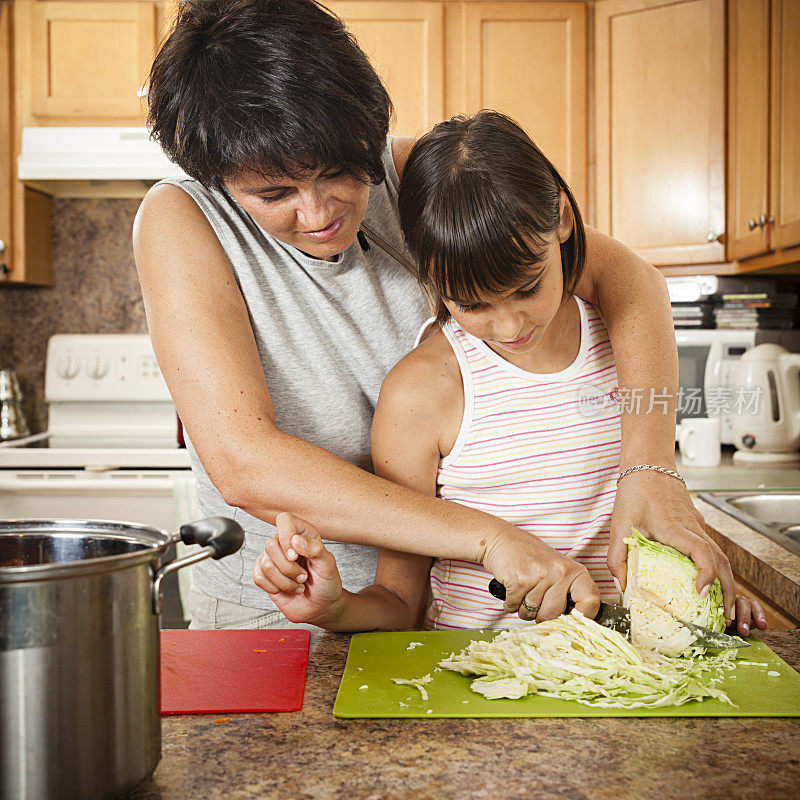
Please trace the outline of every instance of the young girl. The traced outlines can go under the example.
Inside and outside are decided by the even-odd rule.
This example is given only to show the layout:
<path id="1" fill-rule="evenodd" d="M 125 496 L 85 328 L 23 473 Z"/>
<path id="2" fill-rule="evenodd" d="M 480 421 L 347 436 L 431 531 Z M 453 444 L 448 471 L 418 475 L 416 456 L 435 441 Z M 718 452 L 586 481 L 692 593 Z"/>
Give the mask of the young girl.
<path id="1" fill-rule="evenodd" d="M 603 319 L 594 307 L 572 294 L 583 267 L 585 247 L 583 222 L 569 188 L 549 161 L 513 121 L 494 111 L 440 123 L 414 146 L 406 166 L 399 198 L 401 226 L 441 328 L 394 366 L 382 386 L 372 428 L 374 472 L 397 483 L 501 517 L 534 536 L 559 580 L 537 584 L 526 596 L 520 614 L 511 614 L 487 589 L 492 576 L 481 564 L 451 559 L 435 559 L 381 550 L 374 584 L 356 595 L 343 590 L 334 560 L 313 528 L 290 514 L 278 517 L 279 540 L 287 549 L 262 555 L 255 569 L 256 583 L 267 591 L 288 618 L 336 630 L 399 629 L 424 626 L 432 629 L 501 628 L 560 615 L 570 594 L 582 612 L 593 617 L 600 599 L 618 600 L 619 588 L 605 565 L 620 457 L 620 416 L 616 397 L 617 377 L 610 341 Z M 287 566 L 299 556 L 305 557 L 305 588 L 282 592 L 272 570 L 294 575 Z"/>

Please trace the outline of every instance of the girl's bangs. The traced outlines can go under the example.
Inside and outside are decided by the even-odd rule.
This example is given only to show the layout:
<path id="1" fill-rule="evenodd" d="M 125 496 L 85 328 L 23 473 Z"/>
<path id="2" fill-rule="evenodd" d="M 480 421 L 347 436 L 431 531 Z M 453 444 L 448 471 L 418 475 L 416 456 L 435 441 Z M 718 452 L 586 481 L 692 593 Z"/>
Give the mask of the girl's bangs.
<path id="1" fill-rule="evenodd" d="M 459 208 L 457 202 L 447 207 L 447 219 L 436 219 L 435 212 L 427 227 L 433 235 L 425 238 L 428 252 L 419 252 L 420 281 L 441 296 L 468 302 L 478 302 L 482 296 L 502 293 L 514 289 L 534 279 L 539 271 L 546 243 L 531 224 L 512 224 L 513 215 L 491 203 L 477 202 L 470 210 Z"/>

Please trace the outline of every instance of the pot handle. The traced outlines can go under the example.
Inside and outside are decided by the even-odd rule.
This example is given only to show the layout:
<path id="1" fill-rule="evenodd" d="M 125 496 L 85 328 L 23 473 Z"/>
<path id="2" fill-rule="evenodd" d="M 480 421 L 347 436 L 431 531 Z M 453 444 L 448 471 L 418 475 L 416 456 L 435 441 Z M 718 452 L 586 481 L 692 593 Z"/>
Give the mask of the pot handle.
<path id="1" fill-rule="evenodd" d="M 244 532 L 241 526 L 232 519 L 221 517 L 211 517 L 182 525 L 176 540 L 180 539 L 184 544 L 191 545 L 195 544 L 204 545 L 201 550 L 169 563 L 157 571 L 152 588 L 153 613 L 160 616 L 162 595 L 161 585 L 164 577 L 184 567 L 209 558 L 219 559 L 237 552 L 244 544 Z"/>
<path id="2" fill-rule="evenodd" d="M 180 537 L 184 544 L 188 545 L 197 544 L 209 546 L 214 550 L 212 558 L 219 559 L 237 552 L 242 546 L 244 542 L 244 532 L 241 526 L 232 519 L 221 517 L 213 517 L 182 525 L 180 529 Z"/>

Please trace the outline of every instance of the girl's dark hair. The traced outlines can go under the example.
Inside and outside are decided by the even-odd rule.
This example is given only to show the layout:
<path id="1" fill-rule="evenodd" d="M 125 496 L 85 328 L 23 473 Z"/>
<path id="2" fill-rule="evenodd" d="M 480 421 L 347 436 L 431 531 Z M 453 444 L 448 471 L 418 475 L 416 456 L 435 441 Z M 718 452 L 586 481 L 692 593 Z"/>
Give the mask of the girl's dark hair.
<path id="1" fill-rule="evenodd" d="M 574 220 L 572 233 L 560 247 L 565 294 L 573 291 L 583 269 L 586 247 L 584 227 L 578 206 L 564 179 L 518 124 L 499 112 L 484 110 L 472 116 L 459 116 L 438 124 L 414 145 L 404 168 L 399 195 L 400 221 L 409 250 L 418 265 L 418 280 L 428 296 L 440 324 L 450 316 L 440 296 L 455 297 L 474 303 L 482 293 L 499 293 L 519 286 L 532 278 L 532 268 L 541 261 L 545 241 L 559 226 L 559 192 L 564 191 L 571 206 Z"/>
<path id="2" fill-rule="evenodd" d="M 168 156 L 188 174 L 208 187 L 222 188 L 224 182 L 250 169 L 263 174 L 299 178 L 313 170 L 336 168 L 377 184 L 386 178 L 381 159 L 393 106 L 387 92 L 362 50 L 337 16 L 312 0 L 182 0 L 174 27 L 155 59 L 150 72 L 148 126 Z"/>

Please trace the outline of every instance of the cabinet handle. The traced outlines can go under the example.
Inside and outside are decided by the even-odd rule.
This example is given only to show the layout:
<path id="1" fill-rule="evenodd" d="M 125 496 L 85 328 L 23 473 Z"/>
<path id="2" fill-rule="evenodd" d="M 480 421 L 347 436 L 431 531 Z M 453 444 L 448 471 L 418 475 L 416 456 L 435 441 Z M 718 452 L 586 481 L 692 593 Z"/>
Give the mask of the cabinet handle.
<path id="1" fill-rule="evenodd" d="M 4 241 L 0 239 L 0 280 L 4 279 L 8 275 L 9 271 L 6 261 L 6 245 Z"/>
<path id="2" fill-rule="evenodd" d="M 762 229 L 768 224 L 774 224 L 775 220 L 775 216 L 768 216 L 762 212 L 759 219 L 759 225 Z"/>
<path id="3" fill-rule="evenodd" d="M 707 241 L 710 243 L 718 242 L 720 239 L 720 234 L 712 231 L 709 231 L 706 236 Z"/>
<path id="4" fill-rule="evenodd" d="M 759 222 L 754 218 L 750 218 L 748 221 L 748 226 L 750 231 L 752 231 L 757 227 L 759 226 Z"/>

